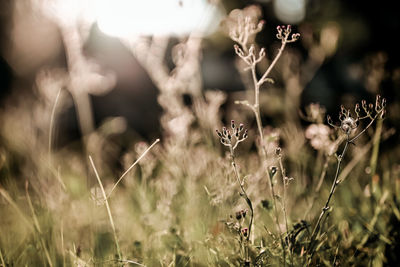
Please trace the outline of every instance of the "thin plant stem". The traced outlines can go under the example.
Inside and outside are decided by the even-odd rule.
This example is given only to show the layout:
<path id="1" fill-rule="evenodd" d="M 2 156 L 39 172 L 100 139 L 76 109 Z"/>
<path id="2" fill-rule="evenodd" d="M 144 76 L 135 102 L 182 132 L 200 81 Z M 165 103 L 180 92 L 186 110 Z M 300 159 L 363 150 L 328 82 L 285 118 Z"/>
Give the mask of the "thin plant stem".
<path id="1" fill-rule="evenodd" d="M 240 177 L 240 176 L 235 160 L 234 150 L 232 146 L 233 145 L 229 145 L 232 165 L 236 178 L 241 190 L 241 196 L 245 199 L 247 204 L 248 204 L 250 211 L 250 220 L 248 229 L 248 234 L 246 238 L 245 255 L 245 259 L 246 263 L 250 263 L 249 255 L 249 251 L 248 245 L 252 232 L 252 228 L 254 216 L 254 212 L 252 203 L 246 191 L 243 186 L 243 183 Z"/>
<path id="2" fill-rule="evenodd" d="M 275 213 L 275 222 L 279 232 L 279 235 L 282 248 L 282 254 L 284 266 L 286 265 L 286 255 L 284 243 L 282 235 L 283 235 L 279 222 L 279 215 L 276 203 L 276 199 L 274 189 L 274 185 L 273 185 L 271 176 L 267 170 L 267 172 L 269 177 L 268 178 L 270 182 L 271 188 L 270 186 L 271 194 L 273 197 L 273 205 Z"/>
<path id="3" fill-rule="evenodd" d="M 282 206 L 285 224 L 286 228 L 286 232 L 288 232 L 289 231 L 287 215 L 286 206 L 286 198 L 287 190 L 288 180 L 284 166 L 283 167 L 282 156 L 280 155 L 279 154 L 278 159 L 279 165 L 280 167 L 283 185 L 283 189 Z M 287 245 L 289 251 L 290 261 L 291 259 L 291 264 L 293 267 L 293 256 L 291 248 L 288 240 L 286 245 Z"/>
<path id="4" fill-rule="evenodd" d="M 336 266 L 337 259 L 338 257 L 337 258 L 339 251 L 340 243 L 338 242 L 334 258 L 332 265 L 333 267 Z"/>
<path id="5" fill-rule="evenodd" d="M 282 54 L 286 44 L 286 39 L 281 41 L 282 43 L 277 55 L 276 55 L 274 59 L 268 68 L 259 80 L 257 80 L 255 68 L 256 67 L 254 62 L 251 67 L 253 80 L 254 84 L 255 94 L 255 103 L 251 106 L 255 116 L 261 144 L 261 150 L 263 157 L 263 162 L 265 162 L 267 158 L 267 153 L 265 147 L 264 137 L 263 132 L 263 127 L 261 119 L 259 99 L 260 87 L 264 82 Z M 276 199 L 272 182 L 270 175 L 267 169 L 267 178 L 270 189 L 272 199 L 276 215 L 276 226 L 278 230 L 282 247 L 284 265 L 285 263 L 285 254 L 284 243 L 282 237 L 282 231 L 279 222 L 278 214 L 276 204 Z"/>
<path id="6" fill-rule="evenodd" d="M 156 139 L 152 144 L 152 145 L 148 147 L 136 161 L 124 172 L 114 185 L 111 190 L 107 197 L 108 198 L 110 197 L 112 193 L 115 189 L 119 183 L 133 167 L 149 152 L 160 140 L 161 139 Z"/>
<path id="7" fill-rule="evenodd" d="M 3 256 L 1 249 L 0 250 L 0 258 L 2 266 L 6 267 L 6 266 Z"/>
<path id="8" fill-rule="evenodd" d="M 372 153 L 370 161 L 371 175 L 371 179 L 373 179 L 373 178 L 376 173 L 377 162 L 379 151 L 381 137 L 382 133 L 383 125 L 383 120 L 381 119 L 377 121 L 375 133 L 373 139 L 373 146 Z M 371 180 L 371 182 L 371 187 L 373 184 Z"/>
<path id="9" fill-rule="evenodd" d="M 259 96 L 260 92 L 260 88 L 267 78 L 269 74 L 278 61 L 284 49 L 286 44 L 286 40 L 282 40 L 282 44 L 277 54 L 272 62 L 268 68 L 259 80 L 257 80 L 256 73 L 256 63 L 254 63 L 250 66 L 251 68 L 252 75 L 254 86 L 254 104 L 250 105 L 256 119 L 256 122 L 260 138 L 262 158 L 265 163 L 267 158 L 267 153 L 265 147 L 264 137 L 263 132 L 263 128 L 260 111 Z M 278 230 L 282 247 L 283 259 L 285 265 L 286 260 L 284 244 L 282 236 L 282 231 L 280 226 L 279 221 L 276 203 L 276 199 L 272 182 L 268 169 L 266 172 L 268 177 L 267 178 L 271 194 L 273 204 L 276 215 L 275 221 L 277 229 Z"/>
<path id="10" fill-rule="evenodd" d="M 32 216 L 34 223 L 35 228 L 39 235 L 40 242 L 43 248 L 46 258 L 47 261 L 50 267 L 54 266 L 53 265 L 51 260 L 50 255 L 43 239 L 41 230 L 39 222 L 36 215 L 34 211 L 34 209 L 28 190 L 28 181 L 26 181 L 25 186 L 26 195 L 28 203 L 28 204 L 32 213 Z"/>
<path id="11" fill-rule="evenodd" d="M 314 240 L 316 237 L 320 229 L 320 225 L 323 218 L 325 214 L 329 209 L 329 204 L 337 185 L 338 185 L 338 177 L 340 172 L 340 168 L 342 160 L 347 150 L 348 146 L 350 142 L 348 137 L 342 152 L 338 157 L 337 155 L 337 166 L 335 175 L 331 188 L 328 198 L 323 208 L 311 235 L 310 243 L 309 246 L 310 249 L 313 244 Z"/>
<path id="12" fill-rule="evenodd" d="M 60 235 L 61 239 L 61 245 L 63 260 L 63 266 L 67 265 L 66 264 L 65 257 L 65 253 L 64 238 L 64 233 L 63 220 L 61 219 Z"/>
<path id="13" fill-rule="evenodd" d="M 118 258 L 120 260 L 122 260 L 122 255 L 120 249 L 115 226 L 111 211 L 105 191 L 102 183 L 96 168 L 93 161 L 92 157 L 89 154 L 89 159 L 96 176 L 98 182 L 103 195 L 108 215 L 110 222 L 111 228 L 112 228 L 116 246 L 117 250 Z"/>
<path id="14" fill-rule="evenodd" d="M 49 131 L 48 149 L 48 153 L 51 159 L 52 146 L 53 138 L 54 123 L 56 111 L 57 106 L 61 92 L 62 89 L 60 88 L 58 92 L 52 108 L 50 120 Z"/>
<path id="15" fill-rule="evenodd" d="M 298 36 L 296 35 L 292 35 L 292 39 L 288 41 L 289 34 L 285 34 L 282 37 L 282 33 L 279 29 L 281 37 L 281 46 L 279 49 L 277 54 L 267 69 L 263 74 L 260 79 L 257 79 L 256 66 L 263 56 L 258 59 L 255 58 L 254 54 L 250 55 L 250 51 L 252 48 L 248 49 L 247 46 L 248 38 L 247 33 L 245 30 L 243 38 L 233 38 L 238 41 L 244 51 L 252 58 L 251 62 L 246 59 L 243 55 L 243 53 L 237 52 L 237 53 L 248 65 L 251 71 L 251 75 L 253 80 L 254 88 L 254 104 L 249 104 L 246 100 L 238 103 L 244 104 L 249 107 L 254 113 L 260 138 L 260 142 L 263 165 L 267 162 L 267 152 L 265 146 L 265 142 L 263 132 L 263 128 L 260 111 L 259 97 L 261 85 L 265 83 L 268 79 L 268 76 L 278 61 L 282 54 L 287 43 L 297 40 Z M 282 237 L 282 231 L 280 226 L 279 221 L 276 203 L 276 199 L 273 186 L 272 179 L 268 169 L 266 169 L 268 182 L 270 188 L 271 196 L 276 216 L 275 220 L 276 224 L 280 237 L 282 248 L 284 266 L 286 262 L 285 257 L 285 252 L 284 243 Z"/>
<path id="16" fill-rule="evenodd" d="M 29 230 L 33 231 L 35 229 L 26 217 L 15 202 L 10 196 L 7 191 L 0 187 L 0 193 L 4 198 L 14 209 L 21 218 L 24 223 L 28 226 Z"/>
<path id="17" fill-rule="evenodd" d="M 259 80 L 257 83 L 258 87 L 259 87 L 264 83 L 268 76 L 271 71 L 276 64 L 280 57 L 281 57 L 283 51 L 284 51 L 287 41 L 286 39 L 282 40 L 281 46 L 279 49 L 277 54 L 274 59 L 271 63 L 270 65 L 263 75 Z"/>

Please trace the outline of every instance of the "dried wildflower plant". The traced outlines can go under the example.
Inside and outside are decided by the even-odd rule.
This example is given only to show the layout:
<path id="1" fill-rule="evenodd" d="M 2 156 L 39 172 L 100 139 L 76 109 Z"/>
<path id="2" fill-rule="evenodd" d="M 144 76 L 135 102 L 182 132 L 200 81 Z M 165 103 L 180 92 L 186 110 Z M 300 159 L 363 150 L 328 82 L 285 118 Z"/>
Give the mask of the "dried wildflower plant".
<path id="1" fill-rule="evenodd" d="M 273 82 L 269 75 L 281 56 L 285 48 L 286 44 L 294 42 L 298 40 L 301 34 L 296 33 L 292 33 L 292 29 L 291 25 L 283 26 L 278 26 L 276 35 L 277 39 L 281 41 L 281 45 L 276 56 L 268 67 L 259 78 L 257 72 L 257 64 L 261 62 L 266 56 L 265 48 L 261 48 L 258 52 L 254 43 L 254 36 L 261 31 L 265 22 L 263 20 L 259 21 L 260 11 L 257 7 L 251 6 L 242 11 L 235 10 L 231 12 L 226 22 L 230 26 L 229 33 L 230 38 L 238 44 L 234 45 L 235 52 L 238 56 L 246 65 L 245 71 L 250 70 L 254 89 L 254 103 L 252 104 L 248 101 L 236 101 L 237 104 L 242 104 L 248 107 L 253 111 L 256 121 L 259 134 L 259 138 L 260 144 L 259 148 L 262 155 L 263 168 L 266 173 L 274 208 L 276 213 L 276 226 L 279 233 L 282 248 L 283 258 L 285 262 L 285 246 L 283 241 L 282 232 L 279 221 L 276 203 L 277 201 L 272 182 L 272 176 L 276 173 L 276 169 L 273 173 L 273 167 L 266 167 L 268 151 L 266 145 L 261 118 L 259 98 L 261 86 L 267 82 Z M 234 159 L 234 148 L 238 143 L 231 144 L 229 132 L 225 135 L 219 133 L 222 143 L 230 147 L 232 159 L 232 164 L 241 187 L 249 206 L 252 206 L 241 183 Z M 249 232 L 249 237 L 251 232 L 250 223 Z"/>
<path id="2" fill-rule="evenodd" d="M 253 205 L 244 187 L 244 179 L 240 175 L 235 159 L 235 150 L 239 144 L 248 138 L 248 130 L 243 128 L 245 127 L 241 122 L 238 127 L 233 119 L 231 122 L 231 129 L 227 129 L 226 127 L 222 127 L 222 131 L 216 130 L 216 132 L 219 138 L 221 143 L 229 148 L 231 159 L 231 163 L 233 170 L 241 191 L 240 194 L 245 200 L 250 210 L 250 220 L 248 228 L 241 228 L 242 234 L 245 239 L 244 258 L 246 265 L 250 263 L 248 242 L 249 243 L 253 223 L 254 215 Z"/>
<path id="3" fill-rule="evenodd" d="M 320 231 L 323 217 L 330 208 L 329 204 L 332 198 L 336 188 L 341 182 L 338 178 L 339 177 L 341 164 L 349 145 L 354 143 L 357 139 L 371 127 L 375 120 L 382 120 L 386 113 L 386 99 L 381 97 L 381 96 L 377 94 L 375 104 L 369 103 L 362 99 L 361 106 L 358 102 L 354 108 L 355 117 L 350 110 L 342 106 L 339 115 L 340 124 L 338 125 L 334 124 L 330 116 L 327 116 L 327 123 L 334 128 L 340 130 L 345 136 L 345 144 L 341 153 L 337 155 L 337 164 L 336 171 L 329 195 L 315 225 L 310 238 L 309 246 L 307 252 L 310 262 L 315 251 L 315 242 Z M 369 120 L 369 123 L 357 133 L 357 129 L 360 129 L 360 121 L 364 120 Z"/>
<path id="4" fill-rule="evenodd" d="M 276 35 L 277 39 L 281 41 L 281 46 L 277 54 L 265 72 L 258 79 L 257 70 L 257 64 L 261 62 L 266 56 L 265 49 L 261 48 L 257 53 L 255 44 L 251 42 L 254 36 L 261 31 L 265 22 L 262 20 L 258 22 L 259 13 L 255 7 L 249 8 L 241 13 L 235 10 L 229 15 L 228 22 L 234 20 L 234 23 L 226 23 L 230 26 L 229 33 L 230 38 L 238 44 L 234 45 L 235 52 L 242 60 L 246 65 L 245 70 L 250 70 L 252 78 L 254 90 L 254 102 L 252 105 L 247 101 L 238 101 L 235 103 L 243 104 L 249 107 L 254 112 L 261 142 L 261 149 L 265 160 L 266 156 L 265 145 L 262 130 L 263 129 L 261 119 L 259 101 L 259 97 L 260 87 L 266 82 L 274 82 L 269 76 L 271 71 L 276 64 L 282 53 L 287 43 L 292 43 L 299 39 L 300 34 L 296 33 L 292 33 L 292 28 L 290 25 L 286 26 L 278 26 Z M 248 15 L 245 11 L 249 11 Z"/>

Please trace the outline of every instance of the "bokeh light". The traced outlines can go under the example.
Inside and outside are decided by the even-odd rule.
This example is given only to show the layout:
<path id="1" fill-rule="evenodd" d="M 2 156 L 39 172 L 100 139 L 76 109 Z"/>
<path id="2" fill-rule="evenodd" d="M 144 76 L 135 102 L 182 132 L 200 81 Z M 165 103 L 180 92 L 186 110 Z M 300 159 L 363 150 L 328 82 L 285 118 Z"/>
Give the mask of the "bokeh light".
<path id="1" fill-rule="evenodd" d="M 186 35 L 194 31 L 203 34 L 208 34 L 213 32 L 219 27 L 219 22 L 222 17 L 221 9 L 205 0 L 195 1 L 157 0 L 140 1 L 120 0 L 108 1 L 110 0 L 101 0 L 96 4 L 97 22 L 99 27 L 104 33 L 118 37 L 130 37 L 140 35 Z"/>

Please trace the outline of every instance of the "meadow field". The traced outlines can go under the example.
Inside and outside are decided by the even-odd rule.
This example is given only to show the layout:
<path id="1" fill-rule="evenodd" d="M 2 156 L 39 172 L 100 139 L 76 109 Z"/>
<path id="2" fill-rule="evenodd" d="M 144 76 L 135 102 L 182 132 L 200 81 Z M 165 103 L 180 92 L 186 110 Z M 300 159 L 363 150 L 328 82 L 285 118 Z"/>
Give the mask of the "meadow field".
<path id="1" fill-rule="evenodd" d="M 114 75 L 101 73 L 83 53 L 74 35 L 80 33 L 70 28 L 62 29 L 68 68 L 62 69 L 48 67 L 37 72 L 33 96 L 11 94 L 0 111 L 0 266 L 291 266 L 397 266 L 399 261 L 400 205 L 400 151 L 397 132 L 399 103 L 380 89 L 385 75 L 385 56 L 379 52 L 369 54 L 364 66 L 360 67 L 366 88 L 365 99 L 339 90 L 336 97 L 342 103 L 328 110 L 321 102 L 303 104 L 301 99 L 304 89 L 324 62 L 335 54 L 340 36 L 338 25 L 331 23 L 321 26 L 317 34 L 308 32 L 306 28 L 277 24 L 275 31 L 263 31 L 266 23 L 259 6 L 233 10 L 222 20 L 219 31 L 228 36 L 235 67 L 245 89 L 229 93 L 226 88 L 203 88 L 201 63 L 204 40 L 194 33 L 177 41 L 170 50 L 165 48 L 171 45 L 169 38 L 144 38 L 134 43 L 122 40 L 141 64 L 158 90 L 157 101 L 162 108 L 159 136 L 140 137 L 122 116 L 110 117 L 96 124 L 90 102 L 91 96 L 110 91 L 116 82 Z M 58 145 L 60 116 L 71 106 L 81 136 Z M 264 49 L 256 40 L 262 32 L 274 44 Z M 165 62 L 166 53 L 173 65 Z"/>

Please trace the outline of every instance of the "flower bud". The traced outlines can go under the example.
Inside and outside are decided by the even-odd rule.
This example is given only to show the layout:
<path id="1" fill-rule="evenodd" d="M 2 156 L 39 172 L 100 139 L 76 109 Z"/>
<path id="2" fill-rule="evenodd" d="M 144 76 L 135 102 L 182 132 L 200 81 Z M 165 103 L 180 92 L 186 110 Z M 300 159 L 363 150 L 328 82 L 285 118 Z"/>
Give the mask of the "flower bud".
<path id="1" fill-rule="evenodd" d="M 361 101 L 363 109 L 366 111 L 367 111 L 367 107 L 366 100 L 362 100 L 362 103 Z"/>
<path id="2" fill-rule="evenodd" d="M 355 106 L 355 112 L 357 115 L 358 116 L 360 112 L 360 105 L 357 103 Z"/>
<path id="3" fill-rule="evenodd" d="M 243 236 L 246 237 L 248 236 L 248 228 L 243 228 L 241 231 Z"/>

